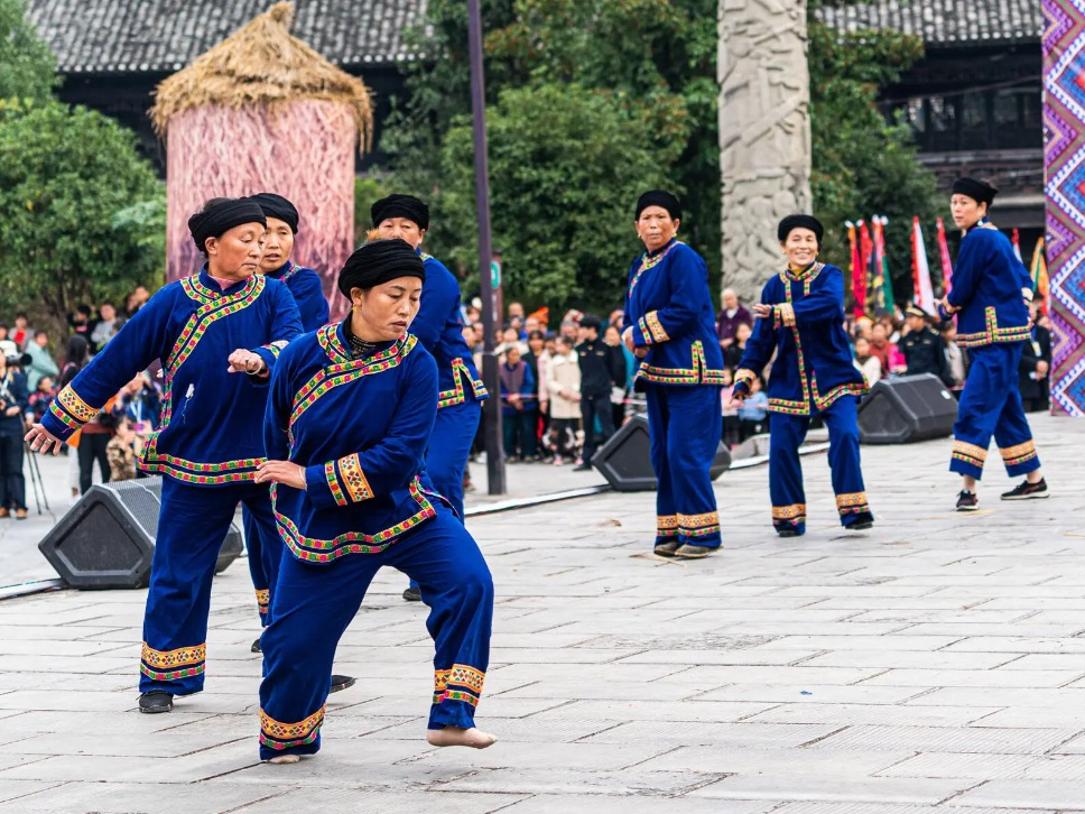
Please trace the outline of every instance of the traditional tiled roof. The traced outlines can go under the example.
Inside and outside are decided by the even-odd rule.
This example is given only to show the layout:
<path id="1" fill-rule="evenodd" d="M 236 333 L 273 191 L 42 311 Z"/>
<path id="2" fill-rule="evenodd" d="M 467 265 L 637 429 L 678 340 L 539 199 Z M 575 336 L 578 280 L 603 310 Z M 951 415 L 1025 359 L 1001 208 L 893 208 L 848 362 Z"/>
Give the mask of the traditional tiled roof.
<path id="1" fill-rule="evenodd" d="M 977 45 L 1039 41 L 1043 27 L 1043 14 L 1040 0 L 876 0 L 872 2 L 825 7 L 816 12 L 821 20 L 845 32 L 863 29 L 891 29 L 921 37 L 928 46 L 963 44 Z"/>
<path id="2" fill-rule="evenodd" d="M 64 0 L 26 0 L 27 15 L 56 56 L 61 73 L 121 73 L 178 70 L 273 4 L 271 0 Z M 339 65 L 390 64 L 415 59 L 404 36 L 406 30 L 423 22 L 427 0 L 297 0 L 293 34 Z"/>

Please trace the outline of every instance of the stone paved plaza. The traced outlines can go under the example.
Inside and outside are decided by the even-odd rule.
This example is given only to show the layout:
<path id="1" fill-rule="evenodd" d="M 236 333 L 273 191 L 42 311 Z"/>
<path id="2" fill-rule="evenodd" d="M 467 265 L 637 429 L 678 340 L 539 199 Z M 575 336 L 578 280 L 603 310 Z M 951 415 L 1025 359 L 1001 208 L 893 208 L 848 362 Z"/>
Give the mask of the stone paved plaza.
<path id="1" fill-rule="evenodd" d="M 258 657 L 248 652 L 258 626 L 246 569 L 236 563 L 215 582 L 206 693 L 180 700 L 172 715 L 141 716 L 134 707 L 143 592 L 60 592 L 0 602 L 0 812 L 245 814 L 371 812 L 666 814 L 994 814 L 1085 811 L 1085 490 L 1082 485 L 1085 423 L 1040 416 L 1033 421 L 1055 496 L 1045 502 L 999 503 L 997 494 L 1008 482 L 994 452 L 980 513 L 962 516 L 952 511 L 956 479 L 945 471 L 949 440 L 904 447 L 864 447 L 868 492 L 879 523 L 871 533 L 845 535 L 837 525 L 823 454 L 805 457 L 811 530 L 802 540 L 778 540 L 769 528 L 766 467 L 729 472 L 716 483 L 727 550 L 703 562 L 669 562 L 649 553 L 655 511 L 651 494 L 611 494 L 472 519 L 469 525 L 488 556 L 498 590 L 492 659 L 478 721 L 501 740 L 486 752 L 430 749 L 423 740 L 432 675 L 423 608 L 400 601 L 403 579 L 393 571 L 382 574 L 338 651 L 337 670 L 359 676 L 357 686 L 331 698 L 321 754 L 292 766 L 268 766 L 256 760 Z"/>

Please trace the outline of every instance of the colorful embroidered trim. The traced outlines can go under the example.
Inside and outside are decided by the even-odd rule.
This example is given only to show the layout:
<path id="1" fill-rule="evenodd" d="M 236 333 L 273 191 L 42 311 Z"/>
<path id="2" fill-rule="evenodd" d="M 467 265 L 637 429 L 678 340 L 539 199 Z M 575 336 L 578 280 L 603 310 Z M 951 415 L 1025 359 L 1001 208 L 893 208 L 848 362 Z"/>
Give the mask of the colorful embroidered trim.
<path id="1" fill-rule="evenodd" d="M 330 323 L 321 327 L 317 332 L 317 342 L 335 364 L 346 364 L 351 362 L 350 354 L 340 341 L 338 335 L 338 324 Z"/>
<path id="2" fill-rule="evenodd" d="M 330 491 L 337 505 L 342 506 L 348 505 L 348 501 L 337 476 L 335 461 L 329 461 L 324 465 L 325 476 Z"/>
<path id="3" fill-rule="evenodd" d="M 1005 448 L 998 449 L 1006 466 L 1012 466 L 1024 463 L 1032 459 L 1037 457 L 1034 441 L 1030 440 L 1019 444 Z"/>
<path id="4" fill-rule="evenodd" d="M 657 516 L 657 537 L 662 538 L 676 537 L 678 534 L 678 515 L 668 515 L 666 516 Z"/>
<path id="5" fill-rule="evenodd" d="M 158 435 L 156 432 L 138 462 L 141 469 L 147 472 L 164 474 L 180 481 L 200 485 L 216 485 L 253 480 L 256 470 L 266 459 L 262 458 L 252 458 L 213 463 L 194 462 L 171 455 L 158 453 L 156 446 Z"/>
<path id="6" fill-rule="evenodd" d="M 273 486 L 271 491 L 273 507 L 279 532 L 287 546 L 296 558 L 312 562 L 327 563 L 349 554 L 375 554 L 386 550 L 400 536 L 423 522 L 436 516 L 436 511 L 421 489 L 417 476 L 409 485 L 409 491 L 419 508 L 418 512 L 375 534 L 353 531 L 346 532 L 329 540 L 303 536 L 293 520 L 277 511 L 277 489 Z"/>
<path id="7" fill-rule="evenodd" d="M 142 646 L 140 671 L 144 676 L 157 681 L 170 681 L 202 675 L 205 670 L 206 644 L 166 651 L 161 651 L 151 648 L 145 641 Z"/>
<path id="8" fill-rule="evenodd" d="M 92 407 L 80 398 L 70 384 L 64 387 L 57 396 L 57 400 L 72 416 L 81 425 L 88 422 L 96 416 L 98 410 Z"/>
<path id="9" fill-rule="evenodd" d="M 336 325 L 331 324 L 317 330 L 318 342 L 323 336 L 326 341 L 321 343 L 325 351 L 335 363 L 318 371 L 294 396 L 292 413 L 289 422 L 290 429 L 301 415 L 324 395 L 336 387 L 349 383 L 365 376 L 383 372 L 398 366 L 417 345 L 417 337 L 412 334 L 406 334 L 386 349 L 366 359 L 335 362 L 341 346 L 335 334 Z"/>
<path id="10" fill-rule="evenodd" d="M 844 493 L 836 496 L 836 503 L 839 514 L 843 516 L 850 514 L 868 513 L 870 511 L 865 492 L 859 492 L 855 493 Z"/>
<path id="11" fill-rule="evenodd" d="M 283 723 L 272 718 L 261 708 L 260 713 L 260 744 L 276 750 L 282 750 L 298 746 L 308 745 L 315 741 L 319 734 L 325 715 L 326 707 L 322 706 L 319 710 L 302 721 L 295 723 Z"/>
<path id="12" fill-rule="evenodd" d="M 339 472 L 342 477 L 351 501 L 360 502 L 374 498 L 374 493 L 365 475 L 360 463 L 359 455 L 355 453 L 338 459 L 337 464 Z"/>
<path id="13" fill-rule="evenodd" d="M 705 356 L 702 340 L 696 340 L 691 345 L 692 369 L 668 368 L 650 365 L 643 361 L 635 376 L 646 381 L 663 384 L 693 385 L 702 384 L 721 386 L 725 384 L 725 371 L 708 368 Z"/>
<path id="14" fill-rule="evenodd" d="M 987 450 L 980 446 L 961 441 L 954 440 L 952 447 L 952 458 L 956 459 L 982 469 L 987 455 Z"/>
<path id="15" fill-rule="evenodd" d="M 670 337 L 663 327 L 658 317 L 658 311 L 654 310 L 647 313 L 638 320 L 638 326 L 647 344 L 656 344 L 669 341 Z"/>
<path id="16" fill-rule="evenodd" d="M 56 418 L 72 430 L 79 430 L 83 425 L 72 417 L 61 407 L 55 398 L 49 405 L 49 412 Z"/>
<path id="17" fill-rule="evenodd" d="M 277 340 L 270 343 L 260 346 L 264 349 L 270 352 L 274 358 L 277 358 L 282 349 L 286 347 L 289 343 L 285 340 Z"/>
<path id="18" fill-rule="evenodd" d="M 270 589 L 256 589 L 255 592 L 258 608 L 260 614 L 266 614 L 269 608 L 270 602 Z"/>
<path id="19" fill-rule="evenodd" d="M 641 259 L 641 263 L 637 270 L 632 277 L 629 284 L 627 296 L 630 296 L 643 274 L 650 269 L 658 265 L 670 252 L 674 248 L 679 245 L 683 245 L 682 241 L 675 241 L 659 254 L 652 257 L 648 257 L 647 253 L 643 254 Z"/>
<path id="20" fill-rule="evenodd" d="M 774 522 L 785 521 L 794 524 L 801 522 L 805 519 L 806 511 L 806 504 L 793 504 L 782 506 L 772 506 L 772 518 Z"/>
<path id="21" fill-rule="evenodd" d="M 843 395 L 853 395 L 861 397 L 870 391 L 865 379 L 861 382 L 850 382 L 835 386 L 823 397 L 819 392 L 815 375 L 811 383 L 814 402 L 819 410 L 824 411 Z"/>
<path id="22" fill-rule="evenodd" d="M 677 514 L 678 534 L 685 537 L 700 537 L 718 534 L 720 530 L 718 512 L 711 512 L 693 515 Z"/>
<path id="23" fill-rule="evenodd" d="M 482 380 L 472 379 L 469 368 L 461 357 L 456 357 L 451 360 L 450 364 L 454 387 L 440 392 L 438 396 L 438 409 L 454 406 L 466 402 L 466 390 L 463 383 L 465 378 L 470 383 L 475 399 L 480 401 L 488 398 L 489 394 Z"/>
<path id="24" fill-rule="evenodd" d="M 796 323 L 794 308 L 792 304 L 788 303 L 783 303 L 773 306 L 773 310 L 776 327 L 793 327 Z"/>
<path id="25" fill-rule="evenodd" d="M 454 664 L 451 669 L 435 671 L 433 704 L 438 704 L 448 700 L 465 702 L 473 706 L 477 706 L 484 686 L 485 672 L 466 665 Z"/>
<path id="26" fill-rule="evenodd" d="M 985 331 L 967 334 L 958 334 L 957 343 L 960 347 L 977 347 L 997 343 L 1005 343 L 1025 341 L 1031 339 L 1031 331 L 1028 325 L 1000 328 L 997 319 L 997 309 L 993 306 L 987 306 L 985 310 Z"/>

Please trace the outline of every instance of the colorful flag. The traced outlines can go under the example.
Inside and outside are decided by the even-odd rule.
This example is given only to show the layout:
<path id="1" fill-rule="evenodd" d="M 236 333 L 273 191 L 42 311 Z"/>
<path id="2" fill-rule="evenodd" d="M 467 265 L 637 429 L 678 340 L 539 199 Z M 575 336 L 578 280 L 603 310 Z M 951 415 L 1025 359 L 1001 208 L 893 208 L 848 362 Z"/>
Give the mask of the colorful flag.
<path id="1" fill-rule="evenodd" d="M 942 218 L 938 217 L 936 221 L 937 227 L 937 240 L 942 269 L 943 295 L 948 294 L 951 288 L 953 272 L 944 222 Z"/>
<path id="2" fill-rule="evenodd" d="M 1013 250 L 1018 260 L 1023 263 L 1023 259 L 1020 247 L 1019 229 L 1015 227 L 1012 231 L 1012 242 Z"/>
<path id="3" fill-rule="evenodd" d="M 935 304 L 930 272 L 921 225 L 918 216 L 913 216 L 912 260 L 914 301 L 918 306 L 931 315 L 935 315 Z"/>
<path id="4" fill-rule="evenodd" d="M 875 282 L 873 265 L 874 245 L 869 228 L 864 220 L 860 219 L 858 223 L 859 228 L 860 260 L 862 272 L 864 276 L 864 289 L 867 295 L 865 299 L 864 306 L 867 313 L 872 313 L 877 306 L 881 289 L 880 282 L 876 287 Z"/>
<path id="5" fill-rule="evenodd" d="M 874 241 L 875 287 L 881 287 L 876 310 L 892 313 L 895 309 L 895 300 L 893 292 L 892 281 L 885 250 L 884 229 L 888 222 L 887 217 L 874 215 L 872 219 L 874 226 L 873 235 Z"/>
<path id="6" fill-rule="evenodd" d="M 1033 290 L 1038 298 L 1041 312 L 1046 315 L 1049 311 L 1050 285 L 1044 250 L 1044 239 L 1042 235 L 1038 240 L 1035 247 L 1030 268 L 1030 272 L 1033 282 Z"/>
<path id="7" fill-rule="evenodd" d="M 865 268 L 862 262 L 860 249 L 857 237 L 856 225 L 850 221 L 846 221 L 850 249 L 853 304 L 853 315 L 857 318 L 864 315 L 866 304 L 866 277 Z"/>

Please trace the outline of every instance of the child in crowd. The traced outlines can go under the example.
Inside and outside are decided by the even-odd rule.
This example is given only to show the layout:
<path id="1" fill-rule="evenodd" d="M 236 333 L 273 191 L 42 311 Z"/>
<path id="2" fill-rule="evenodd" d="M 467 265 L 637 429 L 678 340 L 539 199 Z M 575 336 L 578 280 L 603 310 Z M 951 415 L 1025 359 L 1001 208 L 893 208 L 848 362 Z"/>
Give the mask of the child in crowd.
<path id="1" fill-rule="evenodd" d="M 50 402 L 55 397 L 57 390 L 54 379 L 50 376 L 44 376 L 39 379 L 36 389 L 30 395 L 28 401 L 29 408 L 27 415 L 34 423 L 39 423 L 47 410 Z"/>
<path id="2" fill-rule="evenodd" d="M 142 449 L 142 439 L 134 432 L 130 420 L 122 414 L 116 419 L 115 433 L 106 446 L 106 454 L 110 469 L 110 481 L 130 480 L 136 478 L 136 458 Z"/>
<path id="3" fill-rule="evenodd" d="M 740 442 L 744 441 L 754 435 L 768 432 L 768 397 L 763 391 L 763 383 L 760 377 L 754 377 L 750 383 L 750 394 L 738 408 L 739 428 L 739 438 Z"/>
<path id="4" fill-rule="evenodd" d="M 566 459 L 573 461 L 576 457 L 576 434 L 581 413 L 580 404 L 580 393 L 581 375 L 577 354 L 570 339 L 560 335 L 554 341 L 554 352 L 550 359 L 547 371 L 547 388 L 550 395 L 550 430 L 548 436 L 548 444 L 554 455 L 554 465 L 562 465 Z"/>

